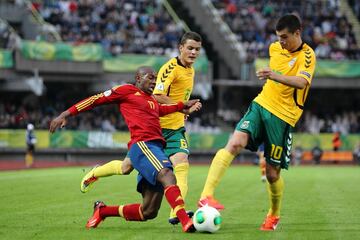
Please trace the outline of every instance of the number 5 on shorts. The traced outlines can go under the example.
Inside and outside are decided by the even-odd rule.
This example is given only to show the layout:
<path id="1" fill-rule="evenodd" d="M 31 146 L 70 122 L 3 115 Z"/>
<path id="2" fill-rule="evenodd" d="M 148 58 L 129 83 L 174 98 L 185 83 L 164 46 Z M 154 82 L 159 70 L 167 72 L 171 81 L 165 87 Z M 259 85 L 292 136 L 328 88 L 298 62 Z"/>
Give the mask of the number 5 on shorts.
<path id="1" fill-rule="evenodd" d="M 187 149 L 188 148 L 187 143 L 185 139 L 180 139 L 180 148 L 185 149 Z"/>

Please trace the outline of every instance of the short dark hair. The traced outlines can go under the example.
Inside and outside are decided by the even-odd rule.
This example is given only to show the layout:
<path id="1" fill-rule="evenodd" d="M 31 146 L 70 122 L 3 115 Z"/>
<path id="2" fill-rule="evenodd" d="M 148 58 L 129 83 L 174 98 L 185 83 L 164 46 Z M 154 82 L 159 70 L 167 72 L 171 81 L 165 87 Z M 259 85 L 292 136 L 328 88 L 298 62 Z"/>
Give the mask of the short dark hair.
<path id="1" fill-rule="evenodd" d="M 290 33 L 294 33 L 297 30 L 301 30 L 301 24 L 300 20 L 296 15 L 292 14 L 288 14 L 281 17 L 278 21 L 276 25 L 276 31 L 281 31 L 287 28 Z"/>
<path id="2" fill-rule="evenodd" d="M 188 39 L 193 40 L 197 42 L 202 42 L 202 37 L 198 33 L 190 31 L 191 32 L 187 32 L 181 37 L 180 44 L 181 45 L 185 44 Z"/>

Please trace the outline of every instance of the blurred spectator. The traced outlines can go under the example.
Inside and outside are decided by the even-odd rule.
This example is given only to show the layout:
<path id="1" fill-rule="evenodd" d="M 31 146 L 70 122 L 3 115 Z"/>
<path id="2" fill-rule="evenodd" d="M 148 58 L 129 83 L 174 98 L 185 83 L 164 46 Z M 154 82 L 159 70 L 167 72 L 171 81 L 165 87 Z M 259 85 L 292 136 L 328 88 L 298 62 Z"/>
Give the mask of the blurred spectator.
<path id="1" fill-rule="evenodd" d="M 26 140 L 27 150 L 26 148 L 25 162 L 26 168 L 30 168 L 33 166 L 34 162 L 34 158 L 35 144 L 37 143 L 37 139 L 34 133 L 34 125 L 30 123 L 28 123 L 26 129 Z"/>
<path id="2" fill-rule="evenodd" d="M 314 163 L 315 164 L 320 164 L 321 156 L 322 158 L 323 151 L 320 147 L 318 143 L 311 151 Z"/>
<path id="3" fill-rule="evenodd" d="M 357 0 L 348 0 L 349 5 L 351 6 L 354 12 L 354 13 L 357 17 L 360 22 L 360 2 Z"/>
<path id="4" fill-rule="evenodd" d="M 335 132 L 332 140 L 333 151 L 338 151 L 341 147 L 342 144 L 340 132 Z"/>
<path id="5" fill-rule="evenodd" d="M 357 45 L 351 24 L 341 12 L 339 8 L 339 1 L 328 0 L 320 1 L 307 0 L 301 1 L 297 1 L 293 0 L 289 1 L 282 0 L 276 1 L 270 1 L 262 0 L 258 1 L 246 0 L 212 0 L 214 6 L 218 8 L 220 14 L 246 48 L 249 57 L 253 59 L 266 56 L 269 44 L 276 39 L 275 30 L 275 21 L 278 17 L 287 13 L 294 13 L 300 15 L 303 20 L 303 38 L 316 52 L 319 58 L 324 58 L 336 60 L 353 59 L 360 59 L 360 51 Z M 357 15 L 360 11 L 360 4 L 356 1 L 350 1 Z"/>
<path id="6" fill-rule="evenodd" d="M 299 165 L 301 163 L 303 155 L 303 151 L 302 147 L 298 144 L 297 144 L 293 152 L 293 158 L 294 162 L 293 160 L 294 165 Z"/>
<path id="7" fill-rule="evenodd" d="M 174 23 L 159 1 L 140 1 L 124 0 L 120 1 L 110 0 L 75 0 L 67 1 L 45 1 L 37 6 L 43 18 L 57 28 L 61 34 L 62 40 L 67 42 L 71 42 L 77 45 L 90 42 L 100 43 L 108 53 L 115 56 L 121 53 L 134 53 L 162 55 L 177 50 L 177 43 L 183 31 L 181 27 Z"/>
<path id="8" fill-rule="evenodd" d="M 11 49 L 11 50 L 15 49 L 15 47 L 19 46 L 20 40 L 19 36 L 16 33 L 6 21 L 1 20 L 1 17 L 0 20 L 0 49 Z"/>
<path id="9" fill-rule="evenodd" d="M 358 143 L 355 147 L 353 152 L 353 156 L 354 162 L 360 165 L 360 143 Z"/>

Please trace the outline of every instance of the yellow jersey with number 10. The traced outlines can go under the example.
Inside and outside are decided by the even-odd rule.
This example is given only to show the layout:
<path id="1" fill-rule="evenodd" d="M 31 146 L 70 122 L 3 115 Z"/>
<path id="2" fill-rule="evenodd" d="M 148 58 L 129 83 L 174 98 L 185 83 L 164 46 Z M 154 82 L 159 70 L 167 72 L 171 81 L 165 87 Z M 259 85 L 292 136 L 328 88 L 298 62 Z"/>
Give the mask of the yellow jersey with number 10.
<path id="1" fill-rule="evenodd" d="M 279 42 L 275 42 L 270 45 L 269 50 L 270 60 L 269 67 L 276 73 L 288 76 L 300 76 L 307 80 L 308 84 L 304 89 L 297 89 L 275 81 L 268 79 L 259 95 L 253 100 L 255 101 L 273 114 L 294 127 L 302 114 L 304 105 L 311 83 L 315 69 L 316 59 L 315 54 L 311 47 L 304 43 L 294 52 L 290 52 L 282 48 Z"/>
<path id="2" fill-rule="evenodd" d="M 193 89 L 194 80 L 195 72 L 193 67 L 187 67 L 183 66 L 178 58 L 172 58 L 160 68 L 159 72 L 157 77 L 156 86 L 153 93 L 165 95 L 171 98 L 173 102 L 185 102 L 189 100 Z M 161 128 L 176 130 L 184 126 L 185 124 L 185 118 L 184 114 L 179 112 L 175 112 L 159 118 L 160 120 Z"/>

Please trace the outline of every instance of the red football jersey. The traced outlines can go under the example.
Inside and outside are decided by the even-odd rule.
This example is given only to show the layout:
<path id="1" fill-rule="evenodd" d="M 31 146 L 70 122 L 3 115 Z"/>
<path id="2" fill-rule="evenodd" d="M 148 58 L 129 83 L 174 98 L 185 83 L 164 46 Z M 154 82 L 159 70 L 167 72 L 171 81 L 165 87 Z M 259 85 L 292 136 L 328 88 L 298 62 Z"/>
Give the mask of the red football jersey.
<path id="1" fill-rule="evenodd" d="M 115 87 L 102 93 L 97 94 L 83 100 L 69 108 L 68 110 L 72 115 L 76 115 L 77 113 L 89 110 L 96 106 L 113 103 L 117 104 L 119 109 L 125 120 L 131 135 L 131 139 L 128 144 L 129 150 L 133 143 L 140 141 L 161 140 L 165 146 L 165 141 L 162 135 L 159 119 L 159 117 L 170 113 L 182 110 L 184 106 L 184 104 L 180 102 L 176 104 L 164 105 L 159 105 L 154 97 L 144 92 L 132 84 L 127 84 Z"/>

